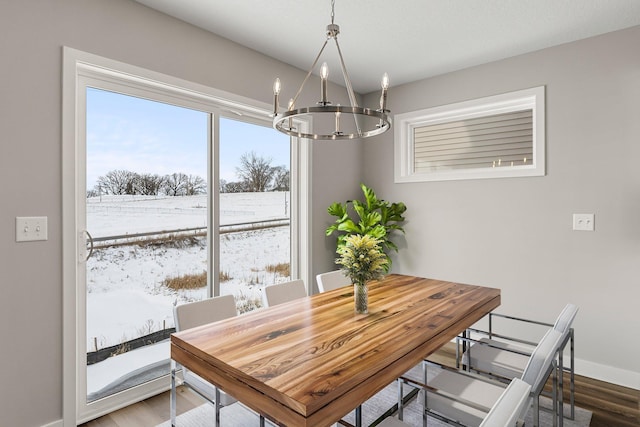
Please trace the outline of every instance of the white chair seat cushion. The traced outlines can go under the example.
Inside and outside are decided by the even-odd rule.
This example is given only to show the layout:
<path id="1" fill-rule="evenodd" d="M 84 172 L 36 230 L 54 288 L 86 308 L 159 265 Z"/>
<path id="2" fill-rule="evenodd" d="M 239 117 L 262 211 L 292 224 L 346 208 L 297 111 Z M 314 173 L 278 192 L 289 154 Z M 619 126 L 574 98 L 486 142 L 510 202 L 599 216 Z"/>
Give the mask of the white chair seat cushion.
<path id="1" fill-rule="evenodd" d="M 498 346 L 501 348 L 489 347 L 491 346 L 476 343 L 472 345 L 470 349 L 466 351 L 462 360 L 466 363 L 470 353 L 470 366 L 474 369 L 492 373 L 509 379 L 522 377 L 521 376 L 530 357 L 506 350 L 513 350 L 531 353 L 533 348 L 510 343 L 502 342 L 485 338 L 481 338 L 480 343 Z"/>
<path id="2" fill-rule="evenodd" d="M 183 368 L 183 376 L 184 380 L 189 386 L 203 395 L 209 400 L 213 402 L 215 401 L 214 387 L 210 383 L 191 371 Z M 222 391 L 220 391 L 221 398 L 219 403 L 223 406 L 228 406 L 238 401 Z"/>
<path id="3" fill-rule="evenodd" d="M 506 388 L 468 377 L 467 376 L 443 370 L 427 383 L 430 386 L 466 400 L 471 401 L 486 407 L 488 412 L 499 398 Z M 456 420 L 465 425 L 472 426 L 479 426 L 487 414 L 487 413 L 433 393 L 428 391 L 427 404 L 428 408 L 443 415 L 448 418 Z"/>

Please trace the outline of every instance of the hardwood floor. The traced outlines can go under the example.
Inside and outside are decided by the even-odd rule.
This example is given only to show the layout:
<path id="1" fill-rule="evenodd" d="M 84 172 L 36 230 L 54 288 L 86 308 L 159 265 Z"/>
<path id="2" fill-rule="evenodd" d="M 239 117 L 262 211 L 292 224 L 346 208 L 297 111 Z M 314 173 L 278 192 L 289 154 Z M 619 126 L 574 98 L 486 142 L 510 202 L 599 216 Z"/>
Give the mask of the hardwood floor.
<path id="1" fill-rule="evenodd" d="M 590 427 L 640 427 L 640 391 L 576 375 L 576 405 L 589 410 L 593 412 Z M 106 415 L 97 419 L 81 425 L 81 427 L 152 427 L 164 421 L 169 419 L 169 391 L 159 395 Z M 182 413 L 201 405 L 204 401 L 194 393 L 184 388 L 179 388 L 177 403 L 178 413 Z M 447 345 L 429 357 L 436 362 L 452 365 L 455 359 L 454 345 Z M 568 399 L 568 391 L 564 390 L 567 394 L 564 400 Z M 568 384 L 567 377 L 564 384 Z"/>

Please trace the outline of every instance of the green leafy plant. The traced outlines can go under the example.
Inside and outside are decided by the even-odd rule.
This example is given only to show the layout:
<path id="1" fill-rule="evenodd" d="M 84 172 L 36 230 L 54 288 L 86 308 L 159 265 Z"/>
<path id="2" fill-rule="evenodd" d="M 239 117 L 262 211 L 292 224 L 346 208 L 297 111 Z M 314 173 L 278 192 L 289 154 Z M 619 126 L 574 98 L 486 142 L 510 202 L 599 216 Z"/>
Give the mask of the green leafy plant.
<path id="1" fill-rule="evenodd" d="M 337 217 L 336 221 L 326 229 L 327 237 L 337 232 L 337 253 L 344 244 L 346 237 L 352 235 L 368 235 L 380 241 L 380 246 L 388 261 L 385 267 L 385 272 L 388 272 L 391 266 L 391 260 L 389 256 L 389 250 L 399 251 L 397 245 L 389 239 L 394 231 L 405 233 L 400 224 L 405 220 L 403 215 L 407 208 L 403 202 L 392 203 L 378 198 L 373 190 L 362 184 L 361 185 L 365 201 L 354 200 L 343 203 L 336 202 L 330 205 L 327 210 L 330 215 Z"/>

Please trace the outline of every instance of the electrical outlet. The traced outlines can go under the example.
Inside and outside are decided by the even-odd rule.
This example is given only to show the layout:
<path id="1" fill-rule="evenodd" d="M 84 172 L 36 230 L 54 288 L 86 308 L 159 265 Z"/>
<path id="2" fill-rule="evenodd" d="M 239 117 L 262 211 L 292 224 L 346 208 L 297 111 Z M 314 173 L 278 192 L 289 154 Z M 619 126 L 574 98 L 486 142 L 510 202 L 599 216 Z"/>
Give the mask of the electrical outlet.
<path id="1" fill-rule="evenodd" d="M 582 231 L 594 231 L 594 214 L 573 214 L 573 230 Z"/>
<path id="2" fill-rule="evenodd" d="M 46 241 L 48 238 L 47 217 L 16 217 L 16 242 L 35 241 Z"/>

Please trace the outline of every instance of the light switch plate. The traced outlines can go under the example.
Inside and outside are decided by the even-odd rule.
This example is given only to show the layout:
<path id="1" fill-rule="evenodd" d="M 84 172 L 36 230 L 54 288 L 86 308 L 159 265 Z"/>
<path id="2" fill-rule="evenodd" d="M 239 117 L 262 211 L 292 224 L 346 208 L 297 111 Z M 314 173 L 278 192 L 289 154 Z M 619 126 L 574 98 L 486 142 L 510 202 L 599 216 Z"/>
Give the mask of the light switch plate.
<path id="1" fill-rule="evenodd" d="M 573 214 L 573 230 L 582 231 L 594 231 L 594 214 Z"/>
<path id="2" fill-rule="evenodd" d="M 35 241 L 45 241 L 48 239 L 47 216 L 43 217 L 16 217 L 16 242 Z"/>

